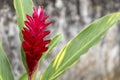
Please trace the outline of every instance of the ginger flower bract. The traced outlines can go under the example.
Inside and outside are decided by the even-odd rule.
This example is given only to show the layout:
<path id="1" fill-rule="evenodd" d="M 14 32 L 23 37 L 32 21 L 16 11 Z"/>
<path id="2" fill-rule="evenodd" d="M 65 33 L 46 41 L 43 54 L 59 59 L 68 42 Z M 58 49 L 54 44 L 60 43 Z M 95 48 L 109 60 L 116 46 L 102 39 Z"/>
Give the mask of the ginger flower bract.
<path id="1" fill-rule="evenodd" d="M 48 16 L 45 15 L 45 10 L 44 12 L 43 7 L 38 7 L 40 8 L 33 8 L 34 10 L 33 14 L 31 15 L 33 16 L 27 15 L 26 14 L 27 19 L 28 20 L 24 22 L 26 26 L 27 27 L 24 27 L 22 31 L 23 37 L 22 46 L 24 50 L 26 57 L 26 61 L 28 69 L 28 73 L 30 77 L 35 70 L 38 64 L 39 60 L 41 57 L 43 53 L 43 52 L 47 51 L 48 47 L 47 46 L 48 43 L 50 43 L 50 40 L 45 40 L 44 38 L 51 32 L 48 30 L 46 30 L 46 27 L 50 24 L 52 23 L 50 22 L 46 22 L 46 21 L 48 17 Z"/>

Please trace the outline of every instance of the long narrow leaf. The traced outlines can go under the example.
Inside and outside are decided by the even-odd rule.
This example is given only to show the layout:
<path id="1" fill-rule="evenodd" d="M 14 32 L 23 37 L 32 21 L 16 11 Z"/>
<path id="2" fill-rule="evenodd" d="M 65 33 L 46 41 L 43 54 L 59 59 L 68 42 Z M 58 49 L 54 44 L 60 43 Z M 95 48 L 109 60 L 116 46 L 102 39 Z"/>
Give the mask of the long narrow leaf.
<path id="1" fill-rule="evenodd" d="M 54 47 L 57 46 L 57 45 L 60 41 L 62 37 L 62 36 L 63 35 L 59 34 L 55 36 L 52 40 L 48 46 L 50 47 L 48 48 L 47 53 L 46 51 L 40 60 L 43 61 L 49 54 Z"/>
<path id="2" fill-rule="evenodd" d="M 26 19 L 26 14 L 27 14 L 31 15 L 33 12 L 33 4 L 32 0 L 14 0 L 14 5 L 16 12 L 18 16 L 18 23 L 20 30 L 24 27 L 25 27 L 24 22 Z"/>
<path id="3" fill-rule="evenodd" d="M 26 20 L 26 16 L 25 18 L 26 14 L 27 14 L 31 15 L 33 11 L 33 4 L 32 0 L 14 0 L 14 5 L 16 12 L 18 16 L 18 25 L 20 30 L 21 31 L 24 26 L 25 28 L 24 21 Z M 27 69 L 25 59 L 26 61 L 25 55 L 23 49 L 21 49 L 21 54 L 23 63 L 26 69 Z M 20 31 L 20 39 L 21 39 L 22 41 L 23 37 Z"/>
<path id="4" fill-rule="evenodd" d="M 14 79 L 11 69 L 9 62 L 5 53 L 2 47 L 2 44 L 0 40 L 0 80 L 14 80 Z"/>
<path id="5" fill-rule="evenodd" d="M 70 41 L 68 43 L 60 52 L 57 56 L 48 67 L 42 75 L 40 79 L 41 80 L 54 80 L 63 73 L 67 69 L 77 61 L 81 55 L 87 52 L 89 48 L 90 48 L 100 41 L 106 31 L 114 24 L 120 19 L 120 13 L 115 13 L 108 15 L 101 18 L 97 20 L 88 26 L 83 30 L 74 38 Z"/>

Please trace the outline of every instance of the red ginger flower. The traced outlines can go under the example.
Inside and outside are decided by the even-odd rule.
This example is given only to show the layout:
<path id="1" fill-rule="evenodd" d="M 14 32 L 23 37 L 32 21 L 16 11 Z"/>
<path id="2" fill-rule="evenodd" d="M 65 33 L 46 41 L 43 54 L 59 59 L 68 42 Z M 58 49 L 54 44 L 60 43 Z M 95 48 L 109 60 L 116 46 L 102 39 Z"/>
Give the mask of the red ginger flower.
<path id="1" fill-rule="evenodd" d="M 50 23 L 51 25 L 51 22 L 45 23 L 47 22 L 45 22 L 48 17 L 49 16 L 45 16 L 45 10 L 44 12 L 43 7 L 39 7 L 37 10 L 37 8 L 33 8 L 34 10 L 33 14 L 31 15 L 33 16 L 26 15 L 26 16 L 28 20 L 24 22 L 26 26 L 27 27 L 23 28 L 22 32 L 24 40 L 23 39 L 22 46 L 25 52 L 26 58 L 26 62 L 27 64 L 29 77 L 31 77 L 33 72 L 34 72 L 41 57 L 43 53 L 43 52 L 47 51 L 48 48 L 47 45 L 50 41 L 51 40 L 44 40 L 44 36 L 45 37 L 51 32 L 47 30 L 46 32 L 45 29 Z"/>

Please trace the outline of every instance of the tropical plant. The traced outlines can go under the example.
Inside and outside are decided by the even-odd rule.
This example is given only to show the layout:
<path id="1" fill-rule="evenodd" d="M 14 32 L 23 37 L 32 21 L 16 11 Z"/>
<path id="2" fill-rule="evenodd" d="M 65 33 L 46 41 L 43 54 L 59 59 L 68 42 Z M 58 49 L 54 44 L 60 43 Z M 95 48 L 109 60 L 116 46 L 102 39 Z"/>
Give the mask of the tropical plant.
<path id="1" fill-rule="evenodd" d="M 46 14 L 44 9 L 40 5 L 37 9 L 33 4 L 33 1 L 31 0 L 14 0 L 14 5 L 18 18 L 18 25 L 21 32 L 20 33 L 20 39 L 22 43 L 21 50 L 21 55 L 24 66 L 26 70 L 24 74 L 23 73 L 19 79 L 20 80 L 34 80 L 36 79 L 36 75 L 38 71 L 39 65 L 49 54 L 54 47 L 59 43 L 61 36 L 62 38 L 61 34 L 56 35 L 55 37 L 50 40 L 46 40 L 43 38 L 50 34 L 50 31 L 48 30 L 46 31 L 47 26 L 51 24 L 52 24 L 52 22 L 48 22 L 46 21 L 48 17 Z M 76 63 L 79 59 L 81 55 L 85 54 L 89 49 L 100 41 L 108 30 L 108 29 L 112 27 L 112 25 L 116 23 L 120 18 L 120 12 L 115 13 L 109 14 L 93 22 L 84 29 L 78 33 L 75 37 L 68 42 L 65 46 L 52 61 L 47 68 L 41 75 L 39 79 L 40 80 L 54 80 L 56 79 L 66 71 L 67 69 L 76 64 Z M 14 80 L 14 79 L 10 66 L 9 62 L 2 47 L 1 39 L 0 41 L 0 80 Z"/>

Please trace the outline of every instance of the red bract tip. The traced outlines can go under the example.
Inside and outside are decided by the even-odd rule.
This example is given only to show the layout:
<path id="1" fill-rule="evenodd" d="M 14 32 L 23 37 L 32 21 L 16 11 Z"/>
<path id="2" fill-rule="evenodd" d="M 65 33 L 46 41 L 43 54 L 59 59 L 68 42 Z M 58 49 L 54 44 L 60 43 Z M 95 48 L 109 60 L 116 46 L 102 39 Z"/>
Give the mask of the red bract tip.
<path id="1" fill-rule="evenodd" d="M 43 7 L 38 7 L 40 8 L 33 8 L 34 10 L 33 14 L 31 15 L 33 16 L 27 15 L 26 14 L 27 19 L 28 20 L 24 22 L 26 26 L 27 27 L 23 28 L 22 32 L 24 40 L 22 42 L 22 46 L 25 52 L 26 58 L 26 62 L 27 64 L 29 77 L 31 77 L 36 68 L 38 64 L 39 60 L 41 57 L 43 53 L 43 52 L 47 51 L 48 48 L 47 45 L 48 44 L 50 43 L 50 40 L 44 40 L 44 36 L 45 37 L 51 32 L 49 31 L 45 31 L 45 28 L 50 24 L 52 23 L 50 22 L 46 23 L 45 21 L 47 20 L 48 16 L 45 16 L 45 10 L 44 12 Z"/>

